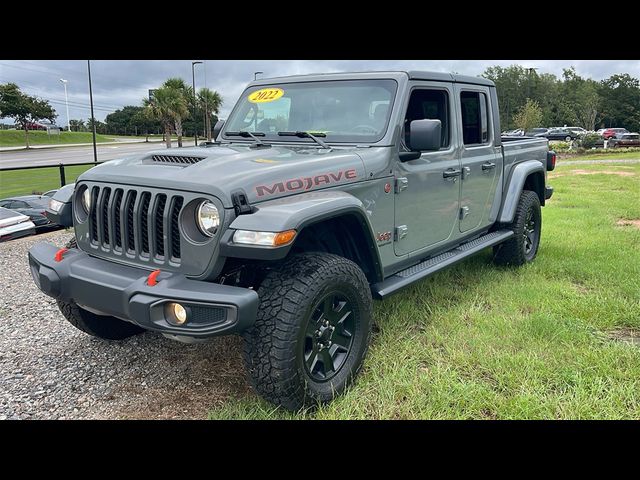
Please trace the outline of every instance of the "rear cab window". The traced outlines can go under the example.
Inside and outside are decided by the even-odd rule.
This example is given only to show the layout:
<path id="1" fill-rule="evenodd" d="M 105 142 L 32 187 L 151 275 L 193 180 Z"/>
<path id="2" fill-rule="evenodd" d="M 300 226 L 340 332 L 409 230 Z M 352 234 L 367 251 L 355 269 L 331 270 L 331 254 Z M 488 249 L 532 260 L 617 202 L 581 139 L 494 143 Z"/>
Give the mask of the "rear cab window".
<path id="1" fill-rule="evenodd" d="M 491 142 L 488 117 L 488 103 L 486 94 L 482 92 L 472 91 L 462 91 L 460 94 L 461 116 L 461 120 L 463 136 L 463 145 L 468 146 L 485 145 Z"/>

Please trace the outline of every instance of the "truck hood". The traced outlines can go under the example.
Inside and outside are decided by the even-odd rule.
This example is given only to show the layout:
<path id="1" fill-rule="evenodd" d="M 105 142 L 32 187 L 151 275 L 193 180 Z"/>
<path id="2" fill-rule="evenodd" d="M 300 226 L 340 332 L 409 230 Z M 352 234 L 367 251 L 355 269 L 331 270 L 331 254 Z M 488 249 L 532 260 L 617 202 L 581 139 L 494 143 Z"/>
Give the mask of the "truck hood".
<path id="1" fill-rule="evenodd" d="M 356 147 L 335 148 L 330 150 L 298 145 L 255 148 L 242 144 L 206 146 L 171 150 L 159 150 L 132 157 L 106 162 L 87 171 L 78 178 L 78 182 L 85 181 L 105 182 L 197 192 L 216 196 L 226 208 L 232 208 L 231 193 L 242 189 L 251 204 L 284 196 L 356 182 L 365 179 L 365 167 Z"/>

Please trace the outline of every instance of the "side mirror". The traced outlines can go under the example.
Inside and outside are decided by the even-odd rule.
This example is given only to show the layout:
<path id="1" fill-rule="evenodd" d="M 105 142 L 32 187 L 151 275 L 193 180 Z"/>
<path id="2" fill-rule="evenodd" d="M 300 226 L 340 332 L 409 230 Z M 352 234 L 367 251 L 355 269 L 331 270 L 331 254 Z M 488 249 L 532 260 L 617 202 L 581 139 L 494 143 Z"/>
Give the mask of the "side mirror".
<path id="1" fill-rule="evenodd" d="M 224 126 L 225 122 L 224 120 L 218 120 L 214 126 L 212 130 L 212 137 L 214 141 L 215 141 L 220 133 Z"/>
<path id="2" fill-rule="evenodd" d="M 439 150 L 441 147 L 441 121 L 436 119 L 423 119 L 419 120 L 414 120 L 410 123 L 409 146 L 412 151 L 430 151 Z"/>

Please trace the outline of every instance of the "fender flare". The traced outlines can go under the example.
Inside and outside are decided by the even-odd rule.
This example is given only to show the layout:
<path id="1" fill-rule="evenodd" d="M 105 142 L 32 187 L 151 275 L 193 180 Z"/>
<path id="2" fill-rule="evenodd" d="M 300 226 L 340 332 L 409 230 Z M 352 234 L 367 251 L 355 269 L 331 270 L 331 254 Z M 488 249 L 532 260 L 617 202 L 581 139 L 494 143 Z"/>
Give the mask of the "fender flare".
<path id="1" fill-rule="evenodd" d="M 366 209 L 360 200 L 348 193 L 341 191 L 325 191 L 321 192 L 310 192 L 268 201 L 254 206 L 254 213 L 236 217 L 222 236 L 220 243 L 220 256 L 251 259 L 270 260 L 277 260 L 285 258 L 295 242 L 281 247 L 273 247 L 255 246 L 234 244 L 232 238 L 235 230 L 242 230 L 276 232 L 294 229 L 299 233 L 307 226 L 326 220 L 347 215 L 352 215 L 358 220 L 363 229 L 363 233 L 367 242 L 377 274 L 381 274 L 381 262 L 371 226 L 367 217 Z"/>
<path id="2" fill-rule="evenodd" d="M 540 161 L 534 160 L 529 160 L 524 162 L 520 163 L 513 167 L 509 181 L 507 190 L 505 194 L 501 211 L 498 217 L 498 222 L 503 223 L 509 223 L 513 220 L 520 196 L 527 178 L 533 173 L 540 172 L 544 175 L 545 171 L 544 166 Z"/>

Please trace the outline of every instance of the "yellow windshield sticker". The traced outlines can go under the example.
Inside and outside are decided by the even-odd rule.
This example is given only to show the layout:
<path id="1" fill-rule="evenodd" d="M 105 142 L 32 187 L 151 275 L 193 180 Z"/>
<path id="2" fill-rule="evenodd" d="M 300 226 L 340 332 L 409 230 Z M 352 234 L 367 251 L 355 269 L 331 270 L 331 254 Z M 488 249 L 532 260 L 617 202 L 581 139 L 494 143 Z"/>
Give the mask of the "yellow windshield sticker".
<path id="1" fill-rule="evenodd" d="M 262 103 L 275 101 L 284 95 L 284 91 L 279 88 L 266 88 L 264 89 L 258 90 L 252 93 L 248 96 L 248 100 L 253 103 Z"/>

